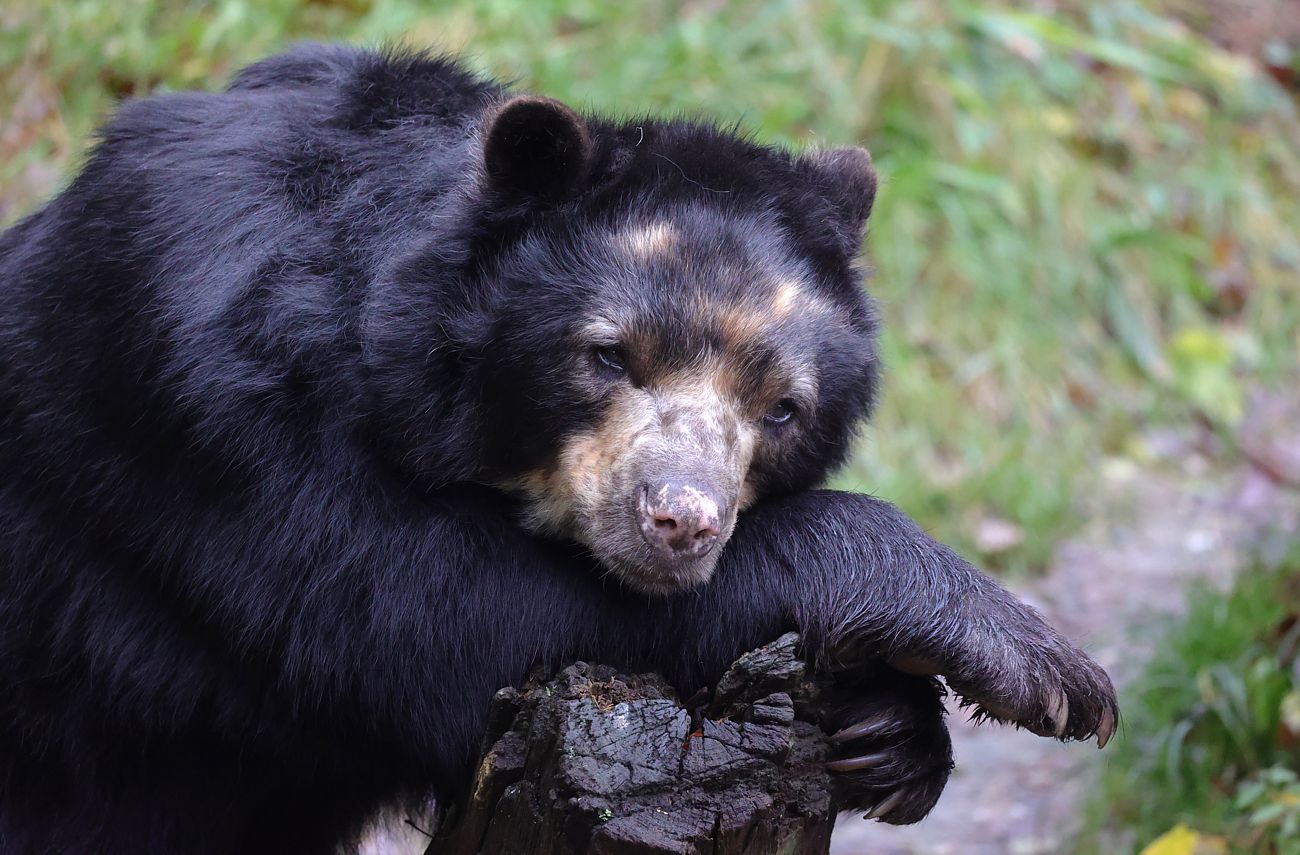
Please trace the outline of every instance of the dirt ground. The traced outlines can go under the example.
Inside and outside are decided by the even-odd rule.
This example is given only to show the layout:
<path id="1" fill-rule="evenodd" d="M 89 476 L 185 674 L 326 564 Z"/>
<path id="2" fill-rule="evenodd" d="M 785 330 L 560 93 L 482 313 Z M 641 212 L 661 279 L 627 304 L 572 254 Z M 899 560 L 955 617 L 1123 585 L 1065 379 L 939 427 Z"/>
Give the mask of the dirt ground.
<path id="1" fill-rule="evenodd" d="M 1122 686 L 1138 674 L 1163 626 L 1181 610 L 1188 582 L 1199 577 L 1223 585 L 1253 554 L 1300 532 L 1300 493 L 1280 486 L 1253 467 L 1214 472 L 1187 440 L 1168 436 L 1154 440 L 1164 455 L 1179 462 L 1157 475 L 1117 460 L 1103 470 L 1103 500 L 1094 503 L 1096 515 L 1079 536 L 1061 546 L 1047 575 L 1016 589 L 1073 638 L 1085 644 Z M 849 816 L 841 820 L 833 842 L 832 855 L 1044 855 L 1068 852 L 1083 820 L 1082 809 L 1093 781 L 1108 756 L 1092 743 L 1065 745 L 997 725 L 972 726 L 956 711 L 951 718 L 958 767 L 933 814 L 917 825 L 899 829 Z"/>

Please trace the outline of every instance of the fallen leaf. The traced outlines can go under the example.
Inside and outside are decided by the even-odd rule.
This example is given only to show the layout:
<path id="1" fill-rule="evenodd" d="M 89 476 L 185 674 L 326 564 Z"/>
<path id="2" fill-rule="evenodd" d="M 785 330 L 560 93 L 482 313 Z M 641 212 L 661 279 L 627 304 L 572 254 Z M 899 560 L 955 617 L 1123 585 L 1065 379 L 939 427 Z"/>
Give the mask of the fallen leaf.
<path id="1" fill-rule="evenodd" d="M 1157 838 L 1142 849 L 1140 855 L 1195 855 L 1200 836 L 1197 832 L 1182 824 L 1178 824 Z"/>

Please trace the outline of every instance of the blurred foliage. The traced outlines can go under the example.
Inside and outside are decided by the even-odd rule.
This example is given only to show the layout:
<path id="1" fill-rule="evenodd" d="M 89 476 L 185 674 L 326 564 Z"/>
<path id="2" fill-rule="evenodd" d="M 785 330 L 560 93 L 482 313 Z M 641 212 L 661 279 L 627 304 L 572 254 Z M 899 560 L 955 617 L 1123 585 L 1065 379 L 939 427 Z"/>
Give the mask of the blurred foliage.
<path id="1" fill-rule="evenodd" d="M 887 390 L 879 416 L 841 485 L 894 499 L 942 538 L 1004 569 L 1037 566 L 1073 524 L 1100 455 L 1124 453 L 1135 432 L 1153 423 L 1197 415 L 1228 431 L 1240 416 L 1243 385 L 1293 383 L 1300 347 L 1300 133 L 1295 102 L 1261 66 L 1212 43 L 1172 17 L 1173 5 L 1133 0 L 974 3 L 939 0 L 797 0 L 606 3 L 595 0 L 486 0 L 470 4 L 405 0 L 233 0 L 205 4 L 154 0 L 0 1 L 0 221 L 27 211 L 73 168 L 94 127 L 121 97 L 183 87 L 218 87 L 236 67 L 300 39 L 395 41 L 465 52 L 476 67 L 595 110 L 699 113 L 751 128 L 763 139 L 799 145 L 861 143 L 871 148 L 884 179 L 868 245 L 886 325 Z"/>
<path id="2" fill-rule="evenodd" d="M 1300 852 L 1300 784 L 1295 771 L 1300 763 L 1300 552 L 1273 566 L 1259 566 L 1242 576 L 1228 596 L 1207 586 L 1193 593 L 1189 613 L 1157 644 L 1157 653 L 1141 679 L 1125 693 L 1123 731 L 1093 807 L 1095 831 L 1079 850 L 1106 854 L 1135 851 L 1138 844 L 1145 855 L 1173 855 L 1211 852 L 1288 855 Z"/>

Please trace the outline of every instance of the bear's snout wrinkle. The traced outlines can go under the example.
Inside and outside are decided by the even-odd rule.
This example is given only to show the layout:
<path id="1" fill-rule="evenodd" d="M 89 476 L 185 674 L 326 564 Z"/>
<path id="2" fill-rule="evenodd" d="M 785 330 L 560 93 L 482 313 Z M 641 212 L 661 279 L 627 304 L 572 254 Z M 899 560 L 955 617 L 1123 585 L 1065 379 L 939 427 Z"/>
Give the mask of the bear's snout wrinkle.
<path id="1" fill-rule="evenodd" d="M 726 513 L 725 503 L 718 493 L 705 487 L 677 480 L 667 480 L 659 483 L 644 485 L 639 496 L 639 514 L 642 535 L 648 544 L 660 554 L 671 559 L 685 558 L 694 559 L 707 554 L 718 543 Z"/>

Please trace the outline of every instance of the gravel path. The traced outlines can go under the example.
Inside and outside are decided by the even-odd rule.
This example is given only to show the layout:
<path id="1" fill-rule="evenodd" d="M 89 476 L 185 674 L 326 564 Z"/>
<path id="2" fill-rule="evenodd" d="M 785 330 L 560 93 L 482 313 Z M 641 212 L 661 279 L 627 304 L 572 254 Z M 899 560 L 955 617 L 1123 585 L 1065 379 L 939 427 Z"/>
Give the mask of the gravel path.
<path id="1" fill-rule="evenodd" d="M 1105 500 L 1079 537 L 1060 546 L 1048 575 L 1016 590 L 1073 638 L 1080 641 L 1106 667 L 1122 688 L 1141 668 L 1166 618 L 1181 611 L 1187 581 L 1198 577 L 1225 584 L 1255 549 L 1264 548 L 1279 532 L 1300 532 L 1300 494 L 1279 488 L 1251 469 L 1211 475 L 1197 472 L 1196 457 L 1191 455 L 1178 474 L 1153 475 L 1124 463 L 1112 463 L 1103 474 Z M 959 711 L 951 716 L 957 767 L 943 797 L 929 817 L 915 826 L 898 828 L 847 817 L 838 824 L 831 855 L 1042 855 L 1071 852 L 1070 843 L 1082 823 L 1081 806 L 1108 752 L 1098 752 L 1092 743 L 1064 745 L 1005 727 L 969 725 Z"/>

